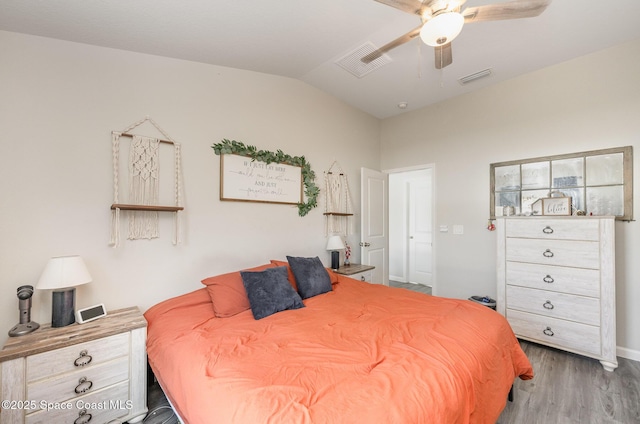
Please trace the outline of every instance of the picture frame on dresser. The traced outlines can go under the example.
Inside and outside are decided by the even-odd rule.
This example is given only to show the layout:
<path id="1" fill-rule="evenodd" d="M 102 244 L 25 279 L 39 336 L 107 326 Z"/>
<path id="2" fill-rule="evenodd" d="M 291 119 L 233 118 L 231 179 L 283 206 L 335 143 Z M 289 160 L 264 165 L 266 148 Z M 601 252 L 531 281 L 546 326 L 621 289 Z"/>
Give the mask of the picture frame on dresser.
<path id="1" fill-rule="evenodd" d="M 572 197 L 554 197 L 552 198 L 541 198 L 535 201 L 532 205 L 532 214 L 536 215 L 553 216 L 567 216 L 572 215 Z"/>

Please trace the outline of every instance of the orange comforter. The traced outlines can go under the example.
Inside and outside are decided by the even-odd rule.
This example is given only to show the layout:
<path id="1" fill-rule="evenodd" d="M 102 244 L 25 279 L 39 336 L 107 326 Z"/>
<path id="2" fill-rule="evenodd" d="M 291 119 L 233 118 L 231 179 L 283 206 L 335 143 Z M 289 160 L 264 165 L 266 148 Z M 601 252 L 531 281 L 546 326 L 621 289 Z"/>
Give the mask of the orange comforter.
<path id="1" fill-rule="evenodd" d="M 166 394 L 186 424 L 324 423 L 495 423 L 506 403 L 508 392 L 515 378 L 533 378 L 533 370 L 505 319 L 493 310 L 469 301 L 440 298 L 400 289 L 365 283 L 341 276 L 331 292 L 305 300 L 305 308 L 281 312 L 256 322 L 249 310 L 229 318 L 215 318 L 206 288 L 158 304 L 144 313 L 149 323 L 147 345 L 149 362 Z"/>

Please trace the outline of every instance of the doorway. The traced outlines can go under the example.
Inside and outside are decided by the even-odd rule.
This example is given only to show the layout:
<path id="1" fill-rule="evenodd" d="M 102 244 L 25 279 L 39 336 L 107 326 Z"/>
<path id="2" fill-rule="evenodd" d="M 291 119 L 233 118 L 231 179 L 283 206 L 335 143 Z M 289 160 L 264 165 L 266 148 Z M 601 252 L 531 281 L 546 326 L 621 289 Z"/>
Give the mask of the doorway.
<path id="1" fill-rule="evenodd" d="M 421 291 L 436 293 L 433 263 L 434 253 L 433 239 L 434 181 L 434 165 L 425 165 L 417 167 L 388 170 L 389 176 L 389 280 L 399 285 L 418 284 Z"/>

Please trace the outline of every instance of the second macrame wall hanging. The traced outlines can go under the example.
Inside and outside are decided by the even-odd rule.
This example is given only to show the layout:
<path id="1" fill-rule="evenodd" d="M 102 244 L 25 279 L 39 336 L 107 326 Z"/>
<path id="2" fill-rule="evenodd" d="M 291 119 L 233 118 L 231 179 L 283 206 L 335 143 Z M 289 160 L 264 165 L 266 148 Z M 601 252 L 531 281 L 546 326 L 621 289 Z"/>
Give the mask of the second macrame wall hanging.
<path id="1" fill-rule="evenodd" d="M 128 232 L 127 239 L 134 240 L 159 238 L 159 212 L 172 212 L 175 218 L 173 244 L 180 242 L 179 221 L 179 212 L 183 210 L 181 195 L 181 146 L 159 127 L 157 123 L 147 116 L 142 120 L 134 123 L 122 131 L 112 131 L 114 202 L 111 207 L 112 211 L 111 245 L 117 247 L 120 242 L 120 224 L 122 212 L 128 211 Z M 153 137 L 139 134 L 141 125 L 148 121 L 164 138 Z M 127 148 L 120 143 L 123 139 L 129 141 Z M 161 187 L 166 188 L 172 187 L 172 190 L 161 190 Z M 161 176 L 169 181 L 161 182 Z M 161 172 L 163 168 L 168 168 L 167 172 Z"/>
<path id="2" fill-rule="evenodd" d="M 326 216 L 325 225 L 325 235 L 329 235 L 333 234 L 346 236 L 353 233 L 353 206 L 347 176 L 343 171 L 339 163 L 335 160 L 328 170 L 324 172 L 325 186 L 325 208 L 324 215 Z"/>

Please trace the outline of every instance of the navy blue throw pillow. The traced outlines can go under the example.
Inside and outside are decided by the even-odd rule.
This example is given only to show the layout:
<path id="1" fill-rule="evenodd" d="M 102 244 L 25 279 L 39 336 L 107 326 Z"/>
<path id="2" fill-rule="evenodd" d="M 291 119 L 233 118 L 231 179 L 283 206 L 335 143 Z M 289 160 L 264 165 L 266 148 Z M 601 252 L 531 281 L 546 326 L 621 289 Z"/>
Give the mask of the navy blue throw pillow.
<path id="1" fill-rule="evenodd" d="M 277 312 L 286 310 L 303 308 L 304 305 L 301 298 L 288 281 L 288 272 L 285 266 L 270 268 L 260 272 L 244 271 L 240 271 L 242 279 L 249 301 L 254 318 L 257 320 L 267 317 Z"/>
<path id="2" fill-rule="evenodd" d="M 332 290 L 332 286 L 330 276 L 322 263 L 318 257 L 311 258 L 295 257 L 287 256 L 288 263 L 296 280 L 297 290 L 303 300 Z"/>

